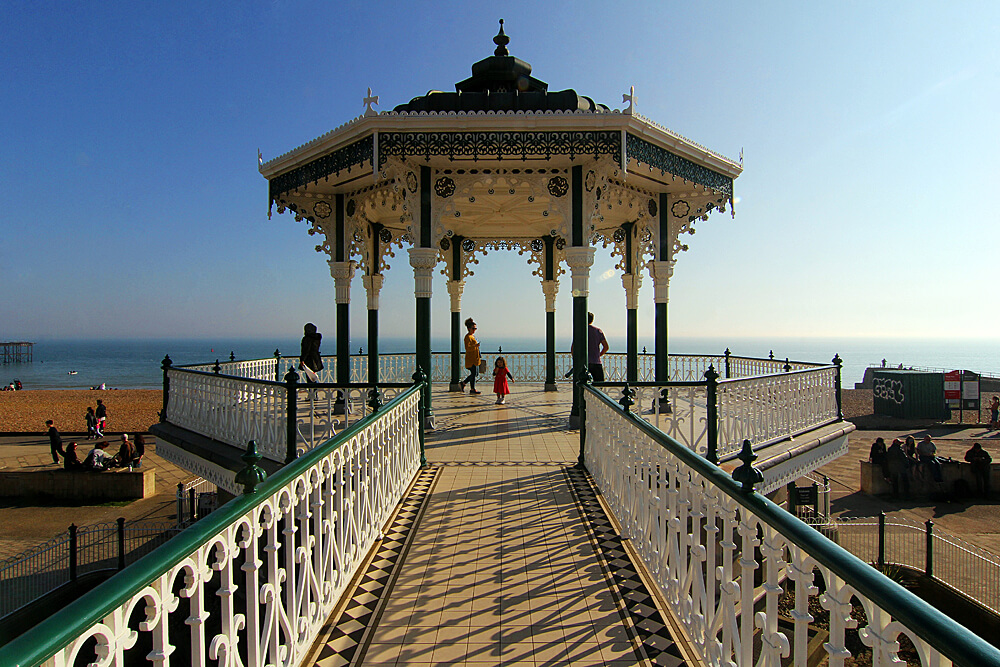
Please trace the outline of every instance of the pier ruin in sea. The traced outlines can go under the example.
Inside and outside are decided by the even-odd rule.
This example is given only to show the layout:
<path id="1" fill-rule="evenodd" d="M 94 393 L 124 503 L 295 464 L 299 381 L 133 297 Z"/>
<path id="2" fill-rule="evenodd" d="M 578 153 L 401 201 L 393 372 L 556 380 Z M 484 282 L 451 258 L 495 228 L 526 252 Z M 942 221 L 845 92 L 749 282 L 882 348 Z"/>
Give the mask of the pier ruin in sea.
<path id="1" fill-rule="evenodd" d="M 0 361 L 5 364 L 10 363 L 33 362 L 33 342 L 27 342 L 19 341 L 17 342 L 4 342 L 0 343 Z"/>
<path id="2" fill-rule="evenodd" d="M 336 349 L 315 383 L 304 384 L 294 356 L 178 367 L 163 359 L 163 406 L 154 432 L 159 455 L 217 484 L 228 501 L 160 547 L 0 649 L 0 664 L 356 665 L 361 664 L 692 665 L 838 665 L 867 650 L 872 665 L 895 664 L 904 647 L 920 665 L 1000 665 L 1000 652 L 776 504 L 786 484 L 847 451 L 852 426 L 841 415 L 840 358 L 815 362 L 744 358 L 719 350 L 700 355 L 670 355 L 667 322 L 669 281 L 694 225 L 733 209 L 733 184 L 743 166 L 639 115 L 631 89 L 620 112 L 570 90 L 551 92 L 526 63 L 510 55 L 502 26 L 493 52 L 450 92 L 432 92 L 380 113 L 369 89 L 363 115 L 260 166 L 273 209 L 307 223 L 327 258 L 336 289 Z M 545 298 L 546 350 L 503 351 L 516 380 L 507 406 L 464 393 L 460 384 L 461 296 L 474 264 L 496 249 L 526 254 Z M 594 383 L 587 371 L 587 316 L 591 265 L 599 249 L 619 259 L 628 350 L 605 357 L 606 381 Z M 379 294 L 394 251 L 405 249 L 414 274 L 415 354 L 379 355 Z M 433 270 L 446 271 L 454 347 L 434 353 L 429 345 Z M 368 355 L 350 355 L 350 284 L 359 272 L 367 295 Z M 554 349 L 555 296 L 568 269 L 572 289 L 573 357 Z M 644 271 L 652 282 L 655 344 L 651 355 L 637 350 L 638 294 Z"/>

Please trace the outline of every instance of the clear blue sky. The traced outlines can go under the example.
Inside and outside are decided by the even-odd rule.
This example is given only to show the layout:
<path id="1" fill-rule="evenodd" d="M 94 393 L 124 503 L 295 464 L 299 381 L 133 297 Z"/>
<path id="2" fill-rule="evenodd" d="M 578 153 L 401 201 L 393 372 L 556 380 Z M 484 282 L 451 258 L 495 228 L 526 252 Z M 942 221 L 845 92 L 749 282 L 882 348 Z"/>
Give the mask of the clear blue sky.
<path id="1" fill-rule="evenodd" d="M 286 214 L 267 219 L 267 186 L 257 171 L 257 149 L 269 160 L 358 116 L 369 85 L 387 109 L 432 89 L 451 90 L 492 47 L 498 18 L 504 18 L 512 54 L 528 62 L 553 91 L 570 88 L 619 109 L 623 92 L 635 85 L 639 113 L 733 159 L 744 152 L 745 172 L 736 182 L 737 211 L 701 222 L 678 261 L 669 293 L 672 336 L 888 336 L 1000 338 L 997 286 L 1000 74 L 1000 3 L 844 2 L 831 3 L 387 2 L 0 2 L 0 178 L 4 195 L 0 224 L 0 339 L 159 337 L 296 337 L 309 319 L 332 338 L 335 316 L 333 280 L 305 227 Z M 490 253 L 467 284 L 463 306 L 493 338 L 542 334 L 544 301 L 538 281 L 517 254 Z M 590 306 L 610 336 L 624 335 L 624 297 L 605 251 L 598 251 Z M 413 331 L 412 270 L 398 253 L 383 293 L 382 321 L 397 334 Z M 448 300 L 442 277 L 435 282 L 434 334 L 448 333 Z M 647 275 L 641 294 L 640 335 L 652 336 L 652 289 Z M 354 337 L 364 335 L 365 299 L 358 276 L 353 292 Z M 558 302 L 560 336 L 568 336 L 571 298 L 566 275 Z"/>

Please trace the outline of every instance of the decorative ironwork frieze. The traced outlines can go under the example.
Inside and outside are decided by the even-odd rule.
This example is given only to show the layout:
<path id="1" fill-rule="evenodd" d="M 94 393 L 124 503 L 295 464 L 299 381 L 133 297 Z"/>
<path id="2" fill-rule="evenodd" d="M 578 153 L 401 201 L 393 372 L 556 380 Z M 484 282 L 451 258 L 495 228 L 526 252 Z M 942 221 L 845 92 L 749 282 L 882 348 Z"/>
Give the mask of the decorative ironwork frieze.
<path id="1" fill-rule="evenodd" d="M 350 173 L 352 169 L 374 160 L 374 139 L 370 136 L 323 156 L 293 170 L 270 179 L 269 184 L 270 201 L 276 201 L 284 194 L 333 175 L 338 175 L 342 170 Z"/>
<path id="2" fill-rule="evenodd" d="M 554 156 L 564 155 L 570 157 L 611 155 L 620 165 L 621 161 L 621 148 L 620 131 L 577 131 L 543 132 L 485 131 L 478 132 L 379 132 L 379 167 L 392 156 L 405 157 L 418 157 L 445 156 L 451 159 L 459 158 L 488 159 L 520 158 L 524 160 L 531 156 L 541 156 L 548 159 Z"/>
<path id="3" fill-rule="evenodd" d="M 648 165 L 652 168 L 683 178 L 688 181 L 719 191 L 731 197 L 733 193 L 733 179 L 713 171 L 632 134 L 626 134 L 626 151 L 629 158 Z"/>

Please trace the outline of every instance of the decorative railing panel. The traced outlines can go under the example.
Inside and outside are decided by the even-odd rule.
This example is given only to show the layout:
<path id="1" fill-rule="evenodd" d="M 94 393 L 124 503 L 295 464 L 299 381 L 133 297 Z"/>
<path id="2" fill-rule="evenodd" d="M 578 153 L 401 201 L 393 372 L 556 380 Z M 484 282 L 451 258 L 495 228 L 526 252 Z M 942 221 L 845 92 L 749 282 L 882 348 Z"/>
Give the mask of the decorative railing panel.
<path id="1" fill-rule="evenodd" d="M 171 369 L 167 371 L 170 384 L 168 417 L 170 423 L 236 447 L 242 447 L 251 439 L 258 443 L 261 454 L 273 460 L 285 460 L 287 446 L 287 399 L 284 385 L 272 381 L 250 380 L 211 373 L 181 369 Z"/>
<path id="2" fill-rule="evenodd" d="M 904 636 L 914 647 L 909 657 L 923 665 L 1000 665 L 999 651 L 757 493 L 743 491 L 731 477 L 634 415 L 627 415 L 605 396 L 586 388 L 585 451 L 586 464 L 607 503 L 678 621 L 684 626 L 703 664 L 751 667 L 757 665 L 812 664 L 810 639 L 821 612 L 830 635 L 818 649 L 830 665 L 842 665 L 850 655 L 848 634 L 853 632 L 875 665 L 897 664 Z"/>
<path id="3" fill-rule="evenodd" d="M 838 420 L 839 416 L 836 398 L 837 370 L 834 366 L 810 370 L 799 371 L 718 382 L 718 421 L 719 425 L 718 452 L 720 459 L 738 453 L 744 439 L 750 440 L 756 448 Z"/>
<path id="4" fill-rule="evenodd" d="M 287 466 L 253 493 L 237 498 L 177 535 L 174 539 L 0 649 L 0 665 L 64 665 L 77 664 L 121 665 L 142 662 L 200 665 L 300 665 L 308 651 L 420 466 L 419 386 L 401 395 L 396 402 Z"/>

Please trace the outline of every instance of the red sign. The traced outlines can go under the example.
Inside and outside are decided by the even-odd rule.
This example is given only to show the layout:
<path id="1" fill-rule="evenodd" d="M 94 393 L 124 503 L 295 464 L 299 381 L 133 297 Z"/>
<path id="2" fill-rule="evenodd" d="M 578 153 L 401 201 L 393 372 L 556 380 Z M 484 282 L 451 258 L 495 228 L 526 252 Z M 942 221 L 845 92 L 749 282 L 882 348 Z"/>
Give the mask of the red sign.
<path id="1" fill-rule="evenodd" d="M 951 401 L 957 401 L 961 400 L 961 371 L 951 371 L 944 374 L 944 387 L 945 399 Z"/>

